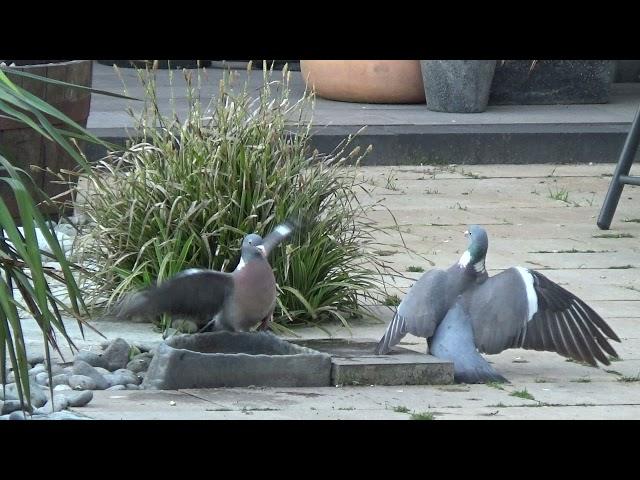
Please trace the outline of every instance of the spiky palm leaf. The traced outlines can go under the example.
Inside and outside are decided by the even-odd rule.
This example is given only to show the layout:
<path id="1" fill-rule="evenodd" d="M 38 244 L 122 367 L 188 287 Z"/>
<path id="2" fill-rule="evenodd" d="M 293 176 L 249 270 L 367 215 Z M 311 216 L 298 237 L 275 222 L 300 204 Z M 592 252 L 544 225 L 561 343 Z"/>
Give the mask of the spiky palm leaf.
<path id="1" fill-rule="evenodd" d="M 23 409 L 31 409 L 27 355 L 21 314 L 32 316 L 42 332 L 46 362 L 51 378 L 51 354 L 49 344 L 61 354 L 56 332 L 64 338 L 72 351 L 76 347 L 67 332 L 62 316 L 63 312 L 75 317 L 82 333 L 85 322 L 82 317 L 87 314 L 82 294 L 73 275 L 74 265 L 68 261 L 47 219 L 39 210 L 30 192 L 36 192 L 43 201 L 49 200 L 45 193 L 36 187 L 28 173 L 12 166 L 10 153 L 0 144 L 0 180 L 7 185 L 17 204 L 22 232 L 18 227 L 4 200 L 0 200 L 0 381 L 4 386 L 7 375 L 7 354 L 13 371 L 18 392 Z M 0 67 L 0 114 L 4 117 L 24 124 L 60 146 L 73 157 L 84 171 L 90 171 L 90 166 L 77 148 L 72 139 L 78 139 L 109 146 L 51 105 L 12 82 L 5 72 L 72 88 L 87 89 L 95 93 L 133 99 L 119 94 L 115 94 L 42 77 L 6 67 Z M 39 249 L 36 230 L 40 231 L 52 253 L 47 255 Z M 43 254 L 59 265 L 59 270 L 44 265 Z M 64 294 L 68 299 L 68 303 L 60 299 L 60 292 L 56 293 L 55 287 L 64 287 Z M 48 117 L 54 118 L 63 124 L 63 128 L 54 126 Z"/>

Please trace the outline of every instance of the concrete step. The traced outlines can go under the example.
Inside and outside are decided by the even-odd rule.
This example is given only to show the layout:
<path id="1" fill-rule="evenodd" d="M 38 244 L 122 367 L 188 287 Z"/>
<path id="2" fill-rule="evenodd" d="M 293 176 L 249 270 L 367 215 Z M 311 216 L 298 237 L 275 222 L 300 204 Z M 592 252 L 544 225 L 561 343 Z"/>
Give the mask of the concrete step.
<path id="1" fill-rule="evenodd" d="M 381 105 L 340 102 L 317 98 L 313 117 L 314 131 L 311 147 L 328 153 L 347 136 L 356 133 L 365 125 L 365 130 L 354 140 L 353 145 L 372 146 L 373 150 L 363 161 L 363 165 L 475 164 L 616 163 L 631 122 L 640 102 L 640 83 L 619 83 L 612 85 L 611 101 L 607 104 L 589 105 L 514 105 L 490 106 L 485 112 L 474 114 L 458 114 L 431 112 L 423 105 Z M 93 95 L 88 127 L 91 132 L 108 141 L 123 146 L 135 123 L 125 110 L 129 105 L 135 111 L 140 109 L 141 102 L 129 102 L 116 98 Z M 186 84 L 180 73 L 170 79 L 168 71 L 158 71 L 156 80 L 159 108 L 166 115 L 174 111 L 181 117 L 187 112 Z M 93 84 L 95 88 L 121 93 L 125 84 L 128 94 L 142 99 L 145 94 L 133 69 L 123 69 L 119 78 L 110 67 L 95 63 Z M 202 78 L 204 105 L 217 90 L 223 70 L 212 69 Z M 236 85 L 248 84 L 251 92 L 256 92 L 262 82 L 262 72 L 254 72 L 249 76 L 239 69 Z M 302 97 L 305 87 L 301 72 L 291 72 L 290 99 L 292 103 Z M 105 149 L 90 145 L 86 150 L 90 160 L 104 157 Z"/>

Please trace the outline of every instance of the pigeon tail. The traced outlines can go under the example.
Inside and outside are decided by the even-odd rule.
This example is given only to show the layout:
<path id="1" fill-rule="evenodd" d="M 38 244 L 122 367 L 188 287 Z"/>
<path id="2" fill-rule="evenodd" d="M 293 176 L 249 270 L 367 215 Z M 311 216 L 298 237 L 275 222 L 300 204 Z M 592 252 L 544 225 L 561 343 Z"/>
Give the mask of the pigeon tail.
<path id="1" fill-rule="evenodd" d="M 483 383 L 510 383 L 507 379 L 498 373 L 485 360 L 484 363 L 479 363 L 473 367 L 467 363 L 458 369 L 454 361 L 454 381 L 457 383 L 476 384 Z"/>
<path id="2" fill-rule="evenodd" d="M 405 336 L 407 332 L 404 318 L 396 312 L 384 335 L 376 347 L 375 352 L 376 355 L 380 355 L 387 354 L 391 348 L 398 344 L 401 339 Z"/>
<path id="3" fill-rule="evenodd" d="M 495 371 L 493 367 L 480 355 L 475 345 L 471 320 L 460 303 L 456 303 L 449 311 L 435 332 L 431 344 L 431 353 L 438 358 L 454 362 L 454 380 L 459 383 L 481 383 L 494 382 L 507 383 L 506 379 Z"/>

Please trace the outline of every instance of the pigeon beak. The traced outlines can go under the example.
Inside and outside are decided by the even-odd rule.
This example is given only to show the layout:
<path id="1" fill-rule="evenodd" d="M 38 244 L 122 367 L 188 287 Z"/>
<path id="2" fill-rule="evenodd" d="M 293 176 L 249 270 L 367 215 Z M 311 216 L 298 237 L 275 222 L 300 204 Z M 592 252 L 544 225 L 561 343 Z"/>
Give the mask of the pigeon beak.
<path id="1" fill-rule="evenodd" d="M 256 248 L 260 251 L 264 258 L 265 256 L 265 259 L 267 255 L 266 252 L 264 245 L 257 245 Z"/>
<path id="2" fill-rule="evenodd" d="M 469 237 L 470 233 L 467 229 L 466 231 L 463 232 L 465 237 Z"/>

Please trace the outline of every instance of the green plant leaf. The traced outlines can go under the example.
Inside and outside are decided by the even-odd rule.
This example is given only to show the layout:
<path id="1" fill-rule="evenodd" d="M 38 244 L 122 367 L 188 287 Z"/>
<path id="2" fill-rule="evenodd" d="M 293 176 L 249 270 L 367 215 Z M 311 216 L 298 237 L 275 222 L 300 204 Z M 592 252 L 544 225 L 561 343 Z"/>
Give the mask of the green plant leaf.
<path id="1" fill-rule="evenodd" d="M 68 87 L 73 89 L 89 91 L 101 95 L 124 99 L 128 100 L 141 101 L 141 99 L 125 95 L 80 85 L 70 83 L 54 79 L 33 74 L 20 70 L 9 67 L 0 66 L 0 71 L 1 71 L 15 75 L 38 80 L 47 83 Z M 0 79 L 2 79 L 1 75 Z"/>

